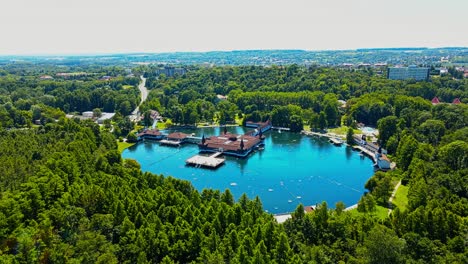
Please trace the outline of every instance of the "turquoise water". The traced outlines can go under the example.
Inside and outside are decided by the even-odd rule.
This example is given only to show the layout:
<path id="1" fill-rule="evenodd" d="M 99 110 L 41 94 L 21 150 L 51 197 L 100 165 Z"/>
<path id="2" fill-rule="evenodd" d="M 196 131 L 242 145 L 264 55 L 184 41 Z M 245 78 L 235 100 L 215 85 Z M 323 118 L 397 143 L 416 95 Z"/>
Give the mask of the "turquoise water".
<path id="1" fill-rule="evenodd" d="M 126 150 L 122 153 L 123 158 L 135 159 L 141 164 L 142 170 L 174 177 L 190 181 L 200 191 L 207 187 L 223 191 L 229 188 L 237 200 L 244 192 L 252 199 L 258 195 L 261 199 L 265 210 L 274 213 L 292 212 L 300 202 L 305 205 L 313 205 L 326 201 L 331 208 L 339 201 L 343 201 L 347 207 L 357 203 L 364 191 L 364 184 L 373 173 L 373 168 L 371 160 L 361 156 L 346 146 L 336 147 L 324 139 L 319 139 L 294 133 L 272 131 L 265 133 L 265 149 L 252 153 L 245 159 L 226 156 L 226 161 L 224 165 L 215 170 L 190 167 L 185 165 L 185 160 L 198 154 L 198 146 L 187 144 L 179 148 L 160 146 L 155 142 L 142 142 Z M 194 133 L 199 136 L 219 135 L 221 128 L 204 128 L 202 129 L 183 131 L 187 133 Z M 244 133 L 245 129 L 241 127 L 231 127 L 227 131 L 239 134 Z"/>
<path id="2" fill-rule="evenodd" d="M 377 129 L 370 127 L 364 127 L 360 129 L 363 133 L 369 134 L 373 134 L 377 132 Z"/>

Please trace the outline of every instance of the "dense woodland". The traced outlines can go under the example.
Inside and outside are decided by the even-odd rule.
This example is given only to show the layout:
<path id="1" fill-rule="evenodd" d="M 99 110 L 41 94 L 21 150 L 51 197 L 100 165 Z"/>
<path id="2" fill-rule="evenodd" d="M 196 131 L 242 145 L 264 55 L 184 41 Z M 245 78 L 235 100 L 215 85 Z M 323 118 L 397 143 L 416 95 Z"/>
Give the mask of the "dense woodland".
<path id="1" fill-rule="evenodd" d="M 185 75 L 172 78 L 152 74 L 152 69 L 145 69 L 148 80 L 148 87 L 152 89 L 149 99 L 142 109 L 157 109 L 175 123 L 194 124 L 198 122 L 211 122 L 215 116 L 221 123 L 233 122 L 238 115 L 246 115 L 244 120 L 259 121 L 271 119 L 274 125 L 290 127 L 300 132 L 303 123 L 318 129 L 340 125 L 343 118 L 348 124 L 355 120 L 375 127 L 379 119 L 388 115 L 405 116 L 409 114 L 418 114 L 411 110 L 426 111 L 431 109 L 430 100 L 437 95 L 442 102 L 452 102 L 456 97 L 464 101 L 468 99 L 468 83 L 466 79 L 458 80 L 449 75 L 438 78 L 432 78 L 431 82 L 393 81 L 378 75 L 371 68 L 353 71 L 319 67 L 301 67 L 293 65 L 286 67 L 258 67 L 252 66 L 234 67 L 196 68 Z M 341 108 L 336 99 L 347 101 L 347 107 Z M 228 100 L 219 102 L 217 95 L 228 96 Z"/>
<path id="2" fill-rule="evenodd" d="M 3 67 L 0 71 L 0 126 L 4 128 L 18 128 L 31 127 L 34 121 L 39 120 L 41 124 L 53 122 L 68 113 L 80 114 L 85 111 L 91 111 L 98 108 L 102 112 L 118 112 L 122 118 L 131 113 L 140 101 L 139 89 L 125 89 L 124 86 L 135 86 L 140 82 L 139 78 L 126 74 L 123 68 L 113 67 L 88 67 L 84 68 L 78 67 L 37 67 L 27 64 L 13 64 Z M 71 72 L 77 75 L 65 76 L 55 75 L 62 72 Z M 48 76 L 55 78 L 42 80 L 40 76 Z M 111 80 L 103 80 L 103 76 L 111 76 Z"/>
<path id="3" fill-rule="evenodd" d="M 244 116 L 246 121 L 271 119 L 274 124 L 300 128 L 308 124 L 315 129 L 359 122 L 376 126 L 382 131 L 379 139 L 399 166 L 394 172 L 378 172 L 365 184 L 369 192 L 363 195 L 358 206 L 359 214 L 345 211 L 342 202 L 335 205 L 321 204 L 314 212 L 305 214 L 301 204 L 293 214 L 293 219 L 278 225 L 272 215 L 264 212 L 260 199 L 253 197 L 233 197 L 229 190 L 197 190 L 188 182 L 141 171 L 137 161 L 122 159 L 117 149 L 116 136 L 90 120 L 66 119 L 64 113 L 98 108 L 104 111 L 118 111 L 115 124 L 119 129 L 126 113 L 121 107 L 125 100 L 132 108 L 138 101 L 138 91 L 135 87 L 124 90 L 123 85 L 136 85 L 138 78 L 126 77 L 123 69 L 112 67 L 78 69 L 99 74 L 73 79 L 38 80 L 38 76 L 60 70 L 35 67 L 31 65 L 14 65 L 0 69 L 0 263 L 307 263 L 468 263 L 468 107 L 464 104 L 431 104 L 430 99 L 435 96 L 448 103 L 457 97 L 466 103 L 468 92 L 468 81 L 445 76 L 434 78 L 429 82 L 389 81 L 370 70 L 349 71 L 330 68 L 278 67 L 223 67 L 205 68 L 191 67 L 186 75 L 173 77 L 153 76 L 151 67 L 137 67 L 134 72 L 145 72 L 151 93 L 142 110 L 156 109 L 175 123 L 192 124 L 203 121 L 232 122 L 236 117 Z M 397 208 L 385 219 L 379 219 L 373 213 L 376 205 L 387 206 L 393 179 L 399 179 L 409 187 L 407 208 Z M 102 75 L 115 76 L 109 81 L 99 80 Z M 31 125 L 38 116 L 44 121 L 39 125 Z M 228 95 L 228 100 L 218 100 L 217 94 Z M 105 97 L 114 102 L 106 109 Z M 346 107 L 341 107 L 337 99 L 347 101 Z"/>

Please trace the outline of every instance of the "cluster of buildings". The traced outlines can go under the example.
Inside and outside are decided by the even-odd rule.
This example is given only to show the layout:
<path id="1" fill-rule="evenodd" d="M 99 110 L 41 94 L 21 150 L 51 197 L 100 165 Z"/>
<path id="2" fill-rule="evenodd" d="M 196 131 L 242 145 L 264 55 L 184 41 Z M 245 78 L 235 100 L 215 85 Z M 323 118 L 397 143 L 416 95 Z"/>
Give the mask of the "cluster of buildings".
<path id="1" fill-rule="evenodd" d="M 468 68 L 464 66 L 460 67 L 455 67 L 455 70 L 459 72 L 463 72 L 463 74 L 464 78 L 468 78 Z"/>
<path id="2" fill-rule="evenodd" d="M 59 77 L 65 78 L 74 77 L 86 76 L 89 74 L 85 72 L 71 72 L 65 73 L 67 72 L 60 72 L 62 73 L 57 73 L 56 76 Z"/>
<path id="3" fill-rule="evenodd" d="M 374 64 L 368 63 L 356 63 L 358 64 L 350 63 L 343 63 L 338 66 L 338 67 L 343 68 L 367 68 L 369 67 L 377 69 L 384 68 L 387 66 L 387 63 L 372 63 Z"/>
<path id="4" fill-rule="evenodd" d="M 54 75 L 58 78 L 63 78 L 65 79 L 73 77 L 79 77 L 88 76 L 89 74 L 90 73 L 82 72 L 74 72 L 66 73 L 60 72 L 62 73 L 57 73 Z M 54 78 L 53 76 L 49 75 L 43 75 L 38 78 L 41 80 L 53 80 Z M 102 76 L 99 80 L 109 81 L 110 80 L 114 77 L 110 76 L 109 76 L 105 75 L 107 76 Z M 128 75 L 127 77 L 129 77 Z"/>
<path id="5" fill-rule="evenodd" d="M 211 168 L 215 168 L 223 163 L 224 159 L 218 158 L 219 155 L 228 155 L 243 158 L 247 157 L 250 153 L 256 149 L 258 149 L 264 145 L 264 138 L 263 133 L 272 128 L 271 122 L 248 122 L 247 127 L 255 128 L 242 135 L 239 135 L 227 132 L 227 128 L 224 126 L 224 132 L 217 136 L 203 137 L 198 137 L 180 132 L 174 132 L 166 135 L 157 129 L 146 129 L 137 134 L 137 141 L 152 140 L 156 140 L 162 145 L 174 146 L 178 147 L 186 143 L 198 144 L 199 153 L 215 153 L 208 157 L 197 155 L 187 160 L 187 164 L 198 166 L 202 166 Z"/>
<path id="6" fill-rule="evenodd" d="M 162 132 L 157 129 L 146 129 L 137 134 L 137 141 L 150 140 L 155 140 L 159 141 L 161 145 L 179 146 L 185 143 L 189 142 L 188 139 L 193 138 L 191 135 L 180 132 L 174 132 L 167 135 L 162 133 Z"/>
<path id="7" fill-rule="evenodd" d="M 365 134 L 360 135 L 353 135 L 354 140 L 357 145 L 353 146 L 353 148 L 361 151 L 362 155 L 366 155 L 370 157 L 374 162 L 374 166 L 380 170 L 386 171 L 394 168 L 391 161 L 386 154 L 388 152 L 380 146 L 372 142 L 368 142 Z"/>
<path id="8" fill-rule="evenodd" d="M 442 103 L 444 103 L 440 101 L 438 97 L 434 97 L 431 101 L 432 104 L 435 105 Z M 452 102 L 452 104 L 459 105 L 457 104 L 461 104 L 461 102 L 459 98 L 455 98 Z"/>
<path id="9" fill-rule="evenodd" d="M 179 146 L 185 143 L 191 143 L 198 144 L 199 150 L 201 152 L 219 153 L 239 157 L 245 157 L 255 149 L 263 145 L 263 133 L 272 128 L 271 122 L 267 121 L 268 122 L 249 122 L 247 126 L 255 129 L 249 131 L 243 135 L 239 135 L 227 132 L 226 126 L 224 129 L 224 133 L 218 136 L 203 137 L 198 137 L 180 132 L 174 132 L 167 135 L 156 129 L 146 129 L 137 134 L 137 141 L 150 140 L 158 140 L 162 145 Z"/>
<path id="10" fill-rule="evenodd" d="M 67 118 L 78 118 L 83 120 L 86 119 L 91 119 L 95 120 L 98 124 L 103 124 L 105 120 L 107 120 L 112 119 L 115 115 L 115 113 L 110 113 L 104 112 L 98 117 L 96 117 L 93 111 L 86 111 L 79 115 L 66 115 Z"/>

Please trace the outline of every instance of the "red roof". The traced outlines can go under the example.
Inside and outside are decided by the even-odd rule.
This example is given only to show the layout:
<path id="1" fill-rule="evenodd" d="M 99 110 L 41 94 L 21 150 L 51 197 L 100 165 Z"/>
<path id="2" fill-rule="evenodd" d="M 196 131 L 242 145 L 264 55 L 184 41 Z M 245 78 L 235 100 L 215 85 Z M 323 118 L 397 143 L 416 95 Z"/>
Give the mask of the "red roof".
<path id="1" fill-rule="evenodd" d="M 240 150 L 241 139 L 243 140 L 244 150 L 250 149 L 261 141 L 259 138 L 251 136 L 243 135 L 245 136 L 240 136 L 229 133 L 219 136 L 214 136 L 207 138 L 204 145 L 209 148 L 216 149 L 222 148 L 224 150 L 236 151 Z"/>
<path id="2" fill-rule="evenodd" d="M 452 103 L 453 104 L 461 104 L 461 102 L 459 98 L 455 98 Z"/>
<path id="3" fill-rule="evenodd" d="M 313 212 L 314 211 L 314 207 L 312 206 L 304 206 L 304 211 L 307 213 Z"/>
<path id="4" fill-rule="evenodd" d="M 436 97 L 434 97 L 431 102 L 433 103 L 431 104 L 439 104 L 440 102 L 438 98 Z"/>
<path id="5" fill-rule="evenodd" d="M 146 135 L 159 136 L 163 134 L 158 130 L 157 129 L 155 130 L 145 130 L 137 135 L 139 136 L 137 137 L 140 137 L 144 135 Z"/>
<path id="6" fill-rule="evenodd" d="M 180 140 L 184 139 L 189 135 L 181 132 L 175 132 L 170 134 L 166 137 L 169 139 L 176 140 Z"/>
<path id="7" fill-rule="evenodd" d="M 380 158 L 382 160 L 384 160 L 390 162 L 390 159 L 384 154 L 382 154 Z"/>

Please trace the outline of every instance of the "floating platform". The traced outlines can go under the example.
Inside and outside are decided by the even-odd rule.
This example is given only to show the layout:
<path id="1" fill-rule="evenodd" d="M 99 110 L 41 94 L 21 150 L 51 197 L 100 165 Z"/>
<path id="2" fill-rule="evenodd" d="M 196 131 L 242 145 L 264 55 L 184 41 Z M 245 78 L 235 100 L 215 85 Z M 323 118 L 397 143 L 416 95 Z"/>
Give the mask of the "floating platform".
<path id="1" fill-rule="evenodd" d="M 290 128 L 282 127 L 276 127 L 272 126 L 271 129 L 281 131 L 290 131 Z"/>
<path id="2" fill-rule="evenodd" d="M 186 160 L 186 164 L 189 165 L 197 167 L 216 168 L 223 164 L 224 164 L 225 160 L 224 158 L 218 158 L 218 156 L 222 154 L 221 152 L 217 152 L 209 156 L 196 155 Z"/>
<path id="3" fill-rule="evenodd" d="M 177 147 L 181 145 L 182 142 L 180 141 L 176 141 L 168 140 L 162 139 L 164 140 L 160 140 L 159 143 L 162 145 L 177 146 Z"/>

